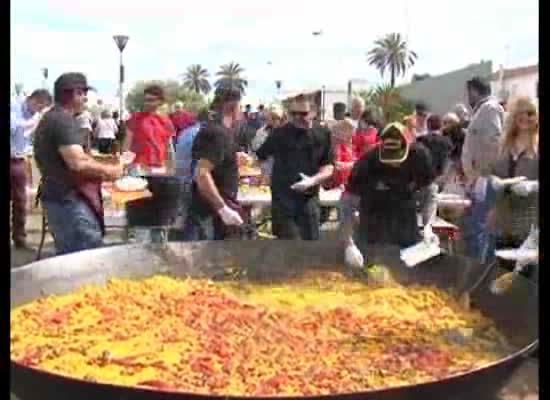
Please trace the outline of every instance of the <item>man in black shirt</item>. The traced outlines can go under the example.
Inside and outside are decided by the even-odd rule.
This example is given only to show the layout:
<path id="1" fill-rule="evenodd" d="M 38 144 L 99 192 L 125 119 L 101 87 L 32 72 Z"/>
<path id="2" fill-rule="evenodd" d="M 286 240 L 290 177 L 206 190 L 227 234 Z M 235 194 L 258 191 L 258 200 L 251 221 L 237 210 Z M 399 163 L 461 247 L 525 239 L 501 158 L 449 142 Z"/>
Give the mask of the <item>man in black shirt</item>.
<path id="1" fill-rule="evenodd" d="M 357 238 L 364 254 L 366 243 L 383 243 L 396 245 L 403 248 L 416 244 L 421 238 L 418 226 L 415 194 L 418 190 L 426 187 L 435 180 L 437 173 L 434 168 L 430 150 L 419 142 L 409 143 L 404 133 L 404 128 L 401 124 L 395 123 L 387 126 L 382 135 L 382 143 L 378 149 L 368 153 L 355 164 L 347 189 L 348 194 L 341 199 L 350 207 L 358 208 L 360 212 L 360 220 Z M 360 269 L 364 264 L 364 257 L 352 238 L 352 220 L 343 221 L 344 240 L 346 247 L 346 264 Z"/>
<path id="2" fill-rule="evenodd" d="M 309 102 L 299 96 L 289 107 L 290 123 L 274 130 L 257 152 L 260 161 L 266 161 L 269 157 L 273 157 L 274 162 L 271 180 L 272 204 L 272 222 L 273 234 L 280 239 L 292 239 L 315 240 L 319 239 L 320 212 L 319 207 L 319 185 L 331 178 L 333 171 L 333 155 L 330 139 L 330 132 L 323 128 L 312 128 L 312 114 Z"/>
<path id="3" fill-rule="evenodd" d="M 84 152 L 85 138 L 79 128 L 75 116 L 82 112 L 89 87 L 85 76 L 80 73 L 68 73 L 60 76 L 54 83 L 54 96 L 55 106 L 43 117 L 36 130 L 36 139 L 34 145 L 35 158 L 42 177 L 41 190 L 41 203 L 47 214 L 49 228 L 54 237 L 56 251 L 58 255 L 94 248 L 101 245 L 104 232 L 103 207 L 101 196 L 101 184 L 102 180 L 113 181 L 121 177 L 123 172 L 123 165 L 109 165 L 98 162 Z"/>
<path id="4" fill-rule="evenodd" d="M 193 160 L 197 160 L 197 165 L 193 188 L 192 200 L 184 230 L 185 240 L 205 240 L 209 239 L 222 240 L 237 233 L 235 229 L 243 224 L 240 207 L 237 202 L 238 184 L 239 173 L 237 160 L 238 144 L 236 140 L 234 128 L 240 113 L 240 91 L 229 88 L 217 91 L 214 103 L 219 109 L 219 117 L 217 121 L 209 122 L 207 126 L 199 131 L 193 142 L 192 153 Z"/>

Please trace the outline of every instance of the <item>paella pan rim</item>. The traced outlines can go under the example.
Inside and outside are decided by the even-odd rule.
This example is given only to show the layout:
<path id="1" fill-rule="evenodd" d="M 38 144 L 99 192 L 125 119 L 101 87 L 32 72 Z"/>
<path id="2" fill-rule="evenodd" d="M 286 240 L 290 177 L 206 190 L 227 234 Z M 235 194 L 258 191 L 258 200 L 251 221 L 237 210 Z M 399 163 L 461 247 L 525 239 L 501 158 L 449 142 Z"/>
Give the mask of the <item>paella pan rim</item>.
<path id="1" fill-rule="evenodd" d="M 92 382 L 82 379 L 54 373 L 41 369 L 24 365 L 10 359 L 11 364 L 24 369 L 31 370 L 36 373 L 45 375 L 45 379 L 53 377 L 71 381 L 75 383 L 86 385 L 95 385 L 122 390 L 140 391 L 146 393 L 154 394 L 160 392 L 167 394 L 185 396 L 202 397 L 206 399 L 221 399 L 234 400 L 247 399 L 270 398 L 285 400 L 300 398 L 301 399 L 315 399 L 324 398 L 329 399 L 335 396 L 368 395 L 374 395 L 384 393 L 395 390 L 404 390 L 439 383 L 444 383 L 450 381 L 489 369 L 495 366 L 519 357 L 526 357 L 538 347 L 538 339 L 524 348 L 494 362 L 467 371 L 449 375 L 443 379 L 428 381 L 417 384 L 394 386 L 378 389 L 353 392 L 343 392 L 327 394 L 309 395 L 289 395 L 253 396 L 210 394 L 206 393 L 159 389 L 145 386 L 130 386 L 101 382 Z"/>

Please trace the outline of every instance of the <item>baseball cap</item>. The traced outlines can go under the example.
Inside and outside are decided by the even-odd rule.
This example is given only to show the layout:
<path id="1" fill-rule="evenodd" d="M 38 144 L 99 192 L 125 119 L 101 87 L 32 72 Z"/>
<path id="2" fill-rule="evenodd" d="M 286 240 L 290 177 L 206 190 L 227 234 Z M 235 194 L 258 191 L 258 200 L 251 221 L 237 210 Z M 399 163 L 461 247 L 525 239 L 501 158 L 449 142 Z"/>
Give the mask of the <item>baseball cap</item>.
<path id="1" fill-rule="evenodd" d="M 379 147 L 379 160 L 383 163 L 401 163 L 407 159 L 409 150 L 410 142 L 406 134 L 406 129 L 401 123 L 392 123 L 387 126 L 382 133 L 381 138 L 381 143 Z"/>
<path id="2" fill-rule="evenodd" d="M 91 90 L 96 91 L 93 87 L 89 86 L 85 75 L 81 73 L 73 73 L 65 73 L 58 77 L 54 84 L 55 92 L 61 91 L 79 89 L 87 90 Z"/>

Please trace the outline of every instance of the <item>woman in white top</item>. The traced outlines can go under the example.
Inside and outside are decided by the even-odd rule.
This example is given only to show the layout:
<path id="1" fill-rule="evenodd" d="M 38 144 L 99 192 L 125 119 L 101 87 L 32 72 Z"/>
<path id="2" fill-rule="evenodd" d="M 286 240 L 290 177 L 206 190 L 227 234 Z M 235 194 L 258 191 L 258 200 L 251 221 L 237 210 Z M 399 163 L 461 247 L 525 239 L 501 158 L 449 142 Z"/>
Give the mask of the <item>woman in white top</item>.
<path id="1" fill-rule="evenodd" d="M 116 122 L 113 118 L 111 111 L 105 110 L 101 112 L 101 117 L 98 121 L 95 130 L 96 137 L 98 140 L 98 149 L 100 153 L 105 154 L 110 154 L 112 150 L 112 145 L 115 139 L 118 128 Z"/>

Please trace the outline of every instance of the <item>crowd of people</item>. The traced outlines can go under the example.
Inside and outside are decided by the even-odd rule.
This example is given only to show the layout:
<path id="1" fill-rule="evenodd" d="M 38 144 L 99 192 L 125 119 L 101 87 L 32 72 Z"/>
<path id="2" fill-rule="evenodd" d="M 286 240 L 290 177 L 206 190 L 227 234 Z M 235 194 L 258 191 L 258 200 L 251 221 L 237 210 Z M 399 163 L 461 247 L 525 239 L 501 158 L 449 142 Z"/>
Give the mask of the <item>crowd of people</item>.
<path id="1" fill-rule="evenodd" d="M 507 116 L 501 103 L 491 95 L 490 85 L 478 76 L 465 82 L 469 105 L 459 104 L 443 116 L 433 114 L 425 104 L 418 103 L 413 114 L 398 121 L 385 121 L 359 97 L 353 99 L 349 113 L 343 104 L 334 105 L 333 120 L 321 121 L 314 106 L 301 96 L 292 100 L 287 109 L 241 106 L 241 92 L 231 87 L 218 87 L 211 107 L 196 114 L 185 111 L 182 103 L 176 103 L 172 113 L 166 116 L 157 112 L 164 102 L 164 89 L 156 84 L 145 88 L 143 111 L 132 113 L 125 125 L 122 149 L 113 149 L 113 144 L 121 131 L 117 115 L 105 110 L 94 120 L 84 110 L 87 90 L 91 90 L 84 75 L 68 72 L 55 81 L 53 101 L 48 91 L 39 90 L 11 106 L 11 157 L 10 170 L 14 245 L 25 246 L 25 168 L 27 158 L 33 153 L 42 176 L 41 199 L 58 254 L 100 246 L 104 232 L 100 182 L 119 179 L 127 167 L 160 173 L 173 173 L 180 177 L 185 188 L 182 200 L 184 240 L 219 240 L 238 237 L 247 218 L 237 198 L 239 187 L 239 160 L 245 153 L 259 161 L 264 175 L 270 176 L 272 232 L 279 239 L 318 240 L 323 216 L 319 201 L 319 188 L 342 190 L 339 208 L 340 232 L 348 264 L 359 267 L 365 263 L 368 243 L 384 243 L 407 247 L 421 240 L 437 240 L 431 228 L 437 209 L 436 197 L 440 191 L 458 191 L 472 202 L 461 220 L 467 255 L 484 264 L 494 257 L 495 246 L 519 246 L 538 222 L 538 111 L 533 99 L 521 97 L 509 104 Z M 93 146 L 103 153 L 126 151 L 136 155 L 125 165 L 109 165 L 97 161 L 88 154 Z M 175 157 L 174 168 L 167 170 L 167 161 Z"/>

